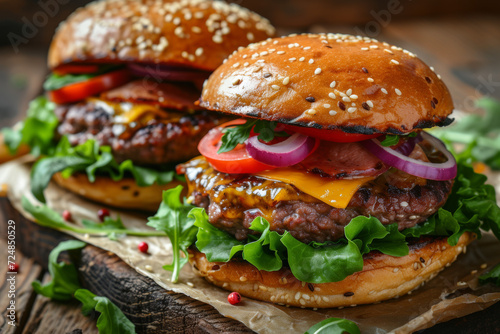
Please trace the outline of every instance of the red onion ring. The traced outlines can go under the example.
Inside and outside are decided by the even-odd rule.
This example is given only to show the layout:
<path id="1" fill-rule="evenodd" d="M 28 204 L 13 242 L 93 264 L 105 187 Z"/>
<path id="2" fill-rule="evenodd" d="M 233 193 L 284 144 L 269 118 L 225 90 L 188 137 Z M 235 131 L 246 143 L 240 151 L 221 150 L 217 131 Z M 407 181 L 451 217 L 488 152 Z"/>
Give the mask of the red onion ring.
<path id="1" fill-rule="evenodd" d="M 455 159 L 452 154 L 448 151 L 443 143 L 438 139 L 425 132 L 421 132 L 422 138 L 426 140 L 447 157 L 447 161 L 443 163 L 437 163 L 425 162 L 413 159 L 389 147 L 383 147 L 377 139 L 372 139 L 364 141 L 363 143 L 367 149 L 386 164 L 393 167 L 415 176 L 427 179 L 441 181 L 453 179 L 457 176 L 457 167 Z"/>
<path id="2" fill-rule="evenodd" d="M 257 136 L 250 137 L 246 142 L 246 150 L 251 157 L 265 164 L 277 167 L 284 167 L 293 165 L 299 163 L 307 157 L 316 146 L 316 139 L 299 133 L 295 133 L 285 140 L 279 143 L 272 145 L 265 144 L 259 141 Z"/>
<path id="3" fill-rule="evenodd" d="M 205 71 L 191 69 L 187 68 L 164 66 L 156 64 L 152 64 L 148 65 L 144 64 L 137 64 L 131 63 L 127 66 L 133 74 L 137 76 L 149 78 L 159 81 L 163 80 L 172 81 L 190 82 L 203 81 L 209 77 L 210 73 Z"/>

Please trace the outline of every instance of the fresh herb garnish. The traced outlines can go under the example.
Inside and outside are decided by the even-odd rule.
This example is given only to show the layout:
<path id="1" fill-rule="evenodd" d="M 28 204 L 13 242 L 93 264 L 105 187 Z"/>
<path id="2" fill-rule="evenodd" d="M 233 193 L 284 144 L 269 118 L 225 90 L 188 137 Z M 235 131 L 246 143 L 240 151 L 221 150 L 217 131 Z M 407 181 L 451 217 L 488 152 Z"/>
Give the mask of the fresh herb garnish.
<path id="1" fill-rule="evenodd" d="M 182 239 L 186 247 L 196 239 L 196 247 L 206 255 L 209 261 L 226 262 L 235 256 L 240 256 L 260 270 L 272 271 L 279 270 L 286 261 L 295 277 L 304 282 L 321 283 L 339 281 L 363 268 L 363 255 L 374 250 L 393 256 L 404 256 L 408 254 L 407 238 L 425 236 L 447 236 L 449 245 L 456 245 L 463 232 L 470 231 L 481 237 L 481 230 L 492 231 L 500 240 L 500 209 L 496 203 L 494 187 L 485 184 L 486 176 L 477 173 L 469 166 L 459 159 L 458 164 L 458 175 L 451 194 L 445 205 L 441 208 L 425 222 L 399 232 L 396 224 L 382 225 L 377 218 L 360 216 L 353 219 L 345 228 L 345 237 L 335 242 L 305 244 L 297 240 L 288 232 L 281 234 L 270 230 L 269 223 L 262 217 L 255 218 L 250 228 L 259 232 L 260 236 L 249 236 L 246 241 L 239 241 L 226 232 L 218 229 L 209 223 L 207 214 L 200 208 L 194 208 L 189 212 L 188 219 L 177 221 L 182 226 L 173 228 L 183 231 L 186 237 Z M 179 188 L 176 192 L 177 199 L 172 209 L 167 208 L 174 199 L 171 191 L 163 201 L 163 212 L 156 215 L 166 221 L 173 215 L 169 210 L 186 212 L 193 206 L 180 204 L 178 197 L 180 193 Z"/>
<path id="2" fill-rule="evenodd" d="M 173 263 L 162 267 L 166 270 L 173 271 L 171 281 L 175 284 L 178 280 L 180 269 L 188 262 L 188 257 L 187 248 L 194 242 L 197 232 L 197 228 L 193 225 L 195 220 L 188 217 L 188 212 L 194 207 L 180 201 L 180 197 L 183 187 L 178 185 L 176 188 L 170 189 L 163 192 L 163 200 L 156 215 L 148 219 L 147 225 L 152 227 L 167 234 L 172 244 L 173 256 Z M 186 256 L 181 258 L 181 252 Z"/>
<path id="3" fill-rule="evenodd" d="M 500 286 L 500 264 L 498 265 L 497 265 L 487 273 L 480 276 L 479 279 L 480 283 L 483 284 L 489 283 L 489 282 L 498 286 Z"/>
<path id="4" fill-rule="evenodd" d="M 477 106 L 486 110 L 484 115 L 471 114 L 460 119 L 451 126 L 432 130 L 432 134 L 443 140 L 447 145 L 449 149 L 453 152 L 456 147 L 454 144 L 461 144 L 465 145 L 464 149 L 455 153 L 458 158 L 467 157 L 473 162 L 483 162 L 491 168 L 495 170 L 500 170 L 500 102 L 491 98 L 483 98 L 477 101 Z"/>
<path id="5" fill-rule="evenodd" d="M 54 152 L 53 156 L 44 158 L 38 161 L 33 167 L 31 174 L 31 190 L 35 197 L 41 202 L 45 202 L 44 191 L 54 174 L 61 172 L 64 177 L 68 177 L 75 172 L 80 171 L 86 172 L 90 182 L 94 182 L 97 173 L 109 175 L 113 181 L 117 181 L 122 179 L 129 174 L 133 176 L 139 186 L 149 186 L 155 183 L 162 185 L 170 182 L 175 178 L 180 178 L 173 170 L 167 171 L 160 171 L 145 167 L 135 166 L 131 160 L 127 160 L 121 163 L 116 162 L 110 146 L 99 146 L 98 142 L 92 139 L 88 140 L 84 143 L 73 148 L 65 135 L 59 142 Z"/>
<path id="6" fill-rule="evenodd" d="M 31 214 L 39 225 L 59 230 L 69 231 L 81 234 L 98 235 L 106 235 L 109 237 L 114 238 L 118 235 L 149 236 L 165 236 L 164 233 L 156 231 L 147 231 L 133 230 L 125 228 L 120 218 L 114 219 L 110 217 L 106 217 L 103 223 L 96 223 L 85 219 L 82 223 L 85 227 L 80 227 L 74 224 L 69 223 L 64 220 L 60 214 L 45 205 L 37 206 L 33 205 L 26 197 L 23 197 L 21 203 L 24 210 Z"/>
<path id="7" fill-rule="evenodd" d="M 66 301 L 75 298 L 82 302 L 82 313 L 87 316 L 94 310 L 101 313 L 97 321 L 97 326 L 99 333 L 104 334 L 122 333 L 129 334 L 135 333 L 135 326 L 121 311 L 118 307 L 111 302 L 108 298 L 97 296 L 86 289 L 82 289 L 78 279 L 78 273 L 76 267 L 73 263 L 57 262 L 59 256 L 61 252 L 71 250 L 77 250 L 83 248 L 86 244 L 83 242 L 75 240 L 71 240 L 62 242 L 52 250 L 49 256 L 49 262 L 48 267 L 52 280 L 48 283 L 44 285 L 39 281 L 34 281 L 32 285 L 36 293 L 40 294 L 53 300 Z"/>
<path id="8" fill-rule="evenodd" d="M 380 144 L 385 147 L 388 147 L 396 145 L 399 143 L 400 138 L 410 138 L 418 136 L 416 132 L 413 132 L 406 135 L 386 135 L 385 138 Z"/>
<path id="9" fill-rule="evenodd" d="M 286 132 L 282 131 L 276 132 L 275 129 L 278 123 L 261 120 L 246 120 L 246 123 L 227 127 L 222 130 L 223 134 L 221 141 L 221 145 L 217 153 L 223 153 L 231 151 L 239 144 L 243 144 L 250 136 L 252 129 L 259 134 L 258 139 L 267 142 L 272 141 L 275 137 L 288 136 Z"/>
<path id="10" fill-rule="evenodd" d="M 360 331 L 356 323 L 346 319 L 336 318 L 328 318 L 316 324 L 307 330 L 304 334 L 341 334 L 345 333 L 354 334 L 360 334 Z"/>
<path id="11" fill-rule="evenodd" d="M 2 129 L 4 140 L 12 155 L 16 153 L 21 144 L 25 144 L 29 146 L 33 155 L 38 156 L 42 154 L 51 154 L 55 148 L 54 134 L 58 124 L 58 120 L 54 112 L 55 108 L 55 104 L 47 100 L 45 97 L 41 96 L 30 102 L 26 119 L 13 128 L 6 128 Z"/>

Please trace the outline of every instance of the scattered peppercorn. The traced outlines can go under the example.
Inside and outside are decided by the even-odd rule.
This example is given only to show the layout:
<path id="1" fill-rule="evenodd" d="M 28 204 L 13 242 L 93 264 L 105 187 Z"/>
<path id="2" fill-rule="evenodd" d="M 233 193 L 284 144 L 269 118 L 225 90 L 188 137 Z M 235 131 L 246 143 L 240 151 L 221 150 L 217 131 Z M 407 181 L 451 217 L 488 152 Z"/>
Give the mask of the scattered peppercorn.
<path id="1" fill-rule="evenodd" d="M 147 253 L 148 251 L 149 246 L 148 245 L 146 242 L 140 242 L 138 245 L 138 250 L 143 253 Z"/>
<path id="2" fill-rule="evenodd" d="M 233 305 L 237 304 L 241 302 L 241 295 L 237 292 L 233 292 L 228 295 L 228 302 L 232 305 Z"/>
<path id="3" fill-rule="evenodd" d="M 103 222 L 104 222 L 105 218 L 110 216 L 110 213 L 108 209 L 102 208 L 104 209 L 99 209 L 97 214 L 100 221 Z"/>
<path id="4" fill-rule="evenodd" d="M 62 214 L 63 219 L 68 222 L 70 222 L 72 219 L 72 215 L 70 211 L 66 210 L 64 210 Z"/>

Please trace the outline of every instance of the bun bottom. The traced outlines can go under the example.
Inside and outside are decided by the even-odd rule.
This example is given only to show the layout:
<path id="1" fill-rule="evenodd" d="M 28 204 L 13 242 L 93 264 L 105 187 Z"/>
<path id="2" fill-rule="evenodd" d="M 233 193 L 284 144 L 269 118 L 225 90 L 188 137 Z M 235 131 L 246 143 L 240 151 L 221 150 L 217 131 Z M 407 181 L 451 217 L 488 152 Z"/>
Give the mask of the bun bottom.
<path id="1" fill-rule="evenodd" d="M 138 186 L 135 180 L 131 178 L 125 178 L 119 181 L 114 181 L 108 177 L 97 176 L 95 182 L 90 182 L 86 174 L 80 173 L 76 173 L 68 178 L 64 178 L 60 173 L 54 175 L 53 180 L 61 187 L 93 201 L 118 208 L 129 209 L 134 209 L 153 212 L 157 210 L 162 200 L 162 191 L 182 185 L 186 188 L 184 183 L 176 180 L 164 185 L 155 184 L 145 187 Z"/>
<path id="2" fill-rule="evenodd" d="M 209 262 L 205 255 L 193 247 L 189 249 L 190 255 L 190 262 L 197 273 L 213 284 L 230 291 L 236 291 L 247 297 L 274 303 L 299 307 L 324 308 L 351 306 L 374 303 L 401 296 L 417 288 L 434 277 L 447 266 L 456 260 L 457 256 L 467 248 L 465 247 L 477 237 L 473 234 L 466 232 L 461 237 L 456 246 L 450 246 L 447 242 L 447 238 L 422 238 L 414 244 L 410 245 L 410 254 L 403 257 L 395 257 L 376 252 L 371 252 L 364 257 L 364 267 L 362 271 L 352 274 L 342 281 L 338 282 L 314 284 L 302 282 L 295 278 L 287 267 L 275 272 L 260 271 L 249 263 L 242 260 L 232 260 L 227 263 L 221 262 Z"/>

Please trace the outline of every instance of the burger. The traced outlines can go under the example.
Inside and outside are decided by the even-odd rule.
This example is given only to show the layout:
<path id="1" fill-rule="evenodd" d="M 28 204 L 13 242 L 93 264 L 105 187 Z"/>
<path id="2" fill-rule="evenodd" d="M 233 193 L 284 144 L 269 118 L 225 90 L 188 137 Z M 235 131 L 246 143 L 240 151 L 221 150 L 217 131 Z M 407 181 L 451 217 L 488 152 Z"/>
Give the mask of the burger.
<path id="1" fill-rule="evenodd" d="M 428 281 L 453 262 L 469 243 L 481 235 L 481 229 L 494 231 L 500 237 L 500 226 L 494 212 L 498 212 L 493 187 L 484 184 L 486 178 L 461 161 L 457 162 L 441 141 L 422 130 L 429 127 L 449 125 L 453 104 L 449 92 L 439 75 L 411 52 L 373 39 L 339 34 L 303 34 L 267 40 L 237 51 L 213 73 L 205 84 L 199 104 L 206 109 L 241 117 L 210 130 L 197 146 L 202 155 L 178 167 L 178 171 L 185 174 L 188 186 L 188 202 L 195 206 L 188 215 L 197 231 L 189 250 L 189 260 L 195 271 L 213 284 L 255 299 L 291 306 L 320 308 L 349 306 L 377 302 L 406 294 Z"/>
<path id="2" fill-rule="evenodd" d="M 175 175 L 174 166 L 199 154 L 196 145 L 209 130 L 220 123 L 220 116 L 194 104 L 199 97 L 202 83 L 229 54 L 241 46 L 273 36 L 275 30 L 266 19 L 237 5 L 220 1 L 194 0 L 171 1 L 129 0 L 107 0 L 93 2 L 72 14 L 58 29 L 50 46 L 48 61 L 51 73 L 43 85 L 47 95 L 35 99 L 30 105 L 27 119 L 16 127 L 4 131 L 5 141 L 13 154 L 23 144 L 30 146 L 32 154 L 44 157 L 35 164 L 32 173 L 32 191 L 39 200 L 44 201 L 44 190 L 52 178 L 61 186 L 93 200 L 118 207 L 155 210 L 161 199 L 161 191 L 179 184 L 183 180 Z"/>

